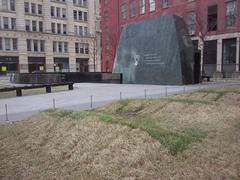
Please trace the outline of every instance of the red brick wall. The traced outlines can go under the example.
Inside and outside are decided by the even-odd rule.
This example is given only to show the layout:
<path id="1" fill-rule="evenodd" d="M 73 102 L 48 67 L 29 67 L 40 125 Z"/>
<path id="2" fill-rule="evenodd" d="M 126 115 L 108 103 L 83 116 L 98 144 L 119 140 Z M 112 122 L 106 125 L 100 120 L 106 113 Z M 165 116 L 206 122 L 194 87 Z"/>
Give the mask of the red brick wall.
<path id="1" fill-rule="evenodd" d="M 110 48 L 107 48 L 106 44 L 107 40 L 106 41 L 107 36 L 112 36 L 110 42 L 115 40 L 118 41 L 120 35 L 121 27 L 124 25 L 138 21 L 152 18 L 158 16 L 165 15 L 169 13 L 172 13 L 186 19 L 188 12 L 194 11 L 201 17 L 201 24 L 207 26 L 207 10 L 209 5 L 218 5 L 218 28 L 216 32 L 209 33 L 209 35 L 220 34 L 232 33 L 240 31 L 240 0 L 237 0 L 237 14 L 238 14 L 236 27 L 227 28 L 225 25 L 226 3 L 231 0 L 196 0 L 191 2 L 187 2 L 187 0 L 169 0 L 169 8 L 162 8 L 162 0 L 156 0 L 156 8 L 154 12 L 149 12 L 149 5 L 148 0 L 145 0 L 145 12 L 143 15 L 139 15 L 139 0 L 135 0 L 135 16 L 130 18 L 129 9 L 129 4 L 130 0 L 126 0 L 127 4 L 127 18 L 122 20 L 121 15 L 121 0 L 105 0 L 106 3 L 104 5 L 104 0 L 101 0 L 102 14 L 102 25 L 101 23 L 102 31 L 102 71 L 112 71 L 113 64 L 115 55 L 116 43 L 110 43 Z M 110 12 L 108 18 L 104 17 L 104 12 L 106 11 Z M 195 33 L 198 34 L 198 32 Z"/>

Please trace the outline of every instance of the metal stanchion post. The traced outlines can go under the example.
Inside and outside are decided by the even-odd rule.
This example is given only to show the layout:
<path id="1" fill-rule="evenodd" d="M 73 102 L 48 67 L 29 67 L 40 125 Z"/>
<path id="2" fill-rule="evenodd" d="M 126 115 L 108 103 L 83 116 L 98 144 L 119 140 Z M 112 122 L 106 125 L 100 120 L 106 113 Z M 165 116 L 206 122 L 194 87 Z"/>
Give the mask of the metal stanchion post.
<path id="1" fill-rule="evenodd" d="M 90 104 L 91 110 L 93 107 L 93 101 L 92 103 L 93 99 L 93 96 L 91 96 L 90 99 L 91 100 Z"/>
<path id="2" fill-rule="evenodd" d="M 122 100 L 122 92 L 120 92 L 120 100 Z"/>
<path id="3" fill-rule="evenodd" d="M 54 100 L 53 98 L 53 108 L 55 111 L 56 107 L 55 98 Z"/>
<path id="4" fill-rule="evenodd" d="M 147 90 L 145 88 L 144 92 L 145 100 L 147 97 Z"/>
<path id="5" fill-rule="evenodd" d="M 165 91 L 165 95 L 167 98 L 168 94 L 168 88 L 166 86 Z"/>
<path id="6" fill-rule="evenodd" d="M 10 120 L 8 118 L 8 108 L 7 104 L 5 104 L 5 108 L 6 116 L 6 121 Z"/>

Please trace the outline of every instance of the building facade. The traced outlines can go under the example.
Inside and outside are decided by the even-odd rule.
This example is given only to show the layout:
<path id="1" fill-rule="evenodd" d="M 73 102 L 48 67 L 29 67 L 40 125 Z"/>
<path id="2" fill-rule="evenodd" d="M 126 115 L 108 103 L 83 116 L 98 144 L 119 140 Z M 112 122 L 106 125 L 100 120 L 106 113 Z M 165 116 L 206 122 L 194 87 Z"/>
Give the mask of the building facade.
<path id="1" fill-rule="evenodd" d="M 112 71 L 116 48 L 123 25 L 164 15 L 171 13 L 181 17 L 184 19 L 192 38 L 195 49 L 201 53 L 202 73 L 212 76 L 216 73 L 225 74 L 225 75 L 232 74 L 239 71 L 239 54 L 240 48 L 239 44 L 240 34 L 240 0 L 114 0 L 116 1 L 108 0 L 101 0 L 102 12 L 102 19 L 101 23 L 102 29 L 102 71 Z"/>
<path id="2" fill-rule="evenodd" d="M 72 72 L 101 71 L 100 50 L 100 27 L 99 0 L 0 0 L 0 73 L 9 72 Z"/>

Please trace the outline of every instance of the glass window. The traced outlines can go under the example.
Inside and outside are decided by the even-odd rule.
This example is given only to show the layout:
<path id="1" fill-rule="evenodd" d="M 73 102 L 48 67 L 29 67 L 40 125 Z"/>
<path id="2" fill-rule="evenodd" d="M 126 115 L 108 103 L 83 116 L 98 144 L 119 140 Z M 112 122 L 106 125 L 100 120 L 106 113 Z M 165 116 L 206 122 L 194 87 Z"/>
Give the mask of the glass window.
<path id="1" fill-rule="evenodd" d="M 140 15 L 145 13 L 145 0 L 139 0 L 139 13 Z"/>
<path id="2" fill-rule="evenodd" d="M 84 27 L 84 36 L 88 36 L 88 28 L 86 27 Z"/>
<path id="3" fill-rule="evenodd" d="M 75 52 L 78 53 L 79 53 L 79 43 L 75 43 Z"/>
<path id="4" fill-rule="evenodd" d="M 85 54 L 89 54 L 89 45 L 87 44 L 85 44 Z"/>
<path id="5" fill-rule="evenodd" d="M 4 30 L 5 29 L 9 29 L 9 26 L 8 17 L 3 17 Z"/>
<path id="6" fill-rule="evenodd" d="M 24 2 L 25 13 L 29 13 L 29 3 L 28 2 Z"/>
<path id="7" fill-rule="evenodd" d="M 55 23 L 51 23 L 51 25 L 52 33 L 56 33 L 55 27 Z"/>
<path id="8" fill-rule="evenodd" d="M 27 39 L 27 51 L 31 51 L 31 40 L 29 39 Z"/>
<path id="9" fill-rule="evenodd" d="M 57 45 L 56 41 L 53 41 L 53 52 L 57 52 Z"/>
<path id="10" fill-rule="evenodd" d="M 18 48 L 17 45 L 18 47 L 17 39 L 15 38 L 12 39 L 13 45 L 13 49 L 15 52 Z"/>
<path id="11" fill-rule="evenodd" d="M 30 31 L 30 20 L 26 20 L 25 22 L 26 26 L 26 31 Z"/>
<path id="12" fill-rule="evenodd" d="M 37 40 L 33 40 L 33 46 L 34 52 L 37 52 L 38 50 L 38 41 Z"/>
<path id="13" fill-rule="evenodd" d="M 15 0 L 10 0 L 10 9 L 11 11 L 15 11 Z"/>
<path id="14" fill-rule="evenodd" d="M 77 11 L 75 9 L 73 12 L 74 20 L 77 20 Z"/>
<path id="15" fill-rule="evenodd" d="M 126 0 L 122 0 L 121 9 L 121 13 L 122 19 L 125 19 L 127 17 L 126 12 Z"/>
<path id="16" fill-rule="evenodd" d="M 64 53 L 67 53 L 68 51 L 68 43 L 66 42 L 64 42 Z"/>
<path id="17" fill-rule="evenodd" d="M 62 46 L 62 42 L 58 42 L 58 52 L 62 53 L 63 47 Z"/>
<path id="18" fill-rule="evenodd" d="M 51 16 L 54 17 L 55 15 L 55 9 L 52 5 L 51 7 Z"/>
<path id="19" fill-rule="evenodd" d="M 61 34 L 61 24 L 57 24 L 57 33 L 60 34 Z"/>
<path id="20" fill-rule="evenodd" d="M 235 64 L 236 62 L 236 39 L 234 38 L 232 39 L 224 39 L 223 42 L 223 64 Z"/>
<path id="21" fill-rule="evenodd" d="M 83 12 L 82 11 L 78 11 L 78 20 L 81 20 L 82 22 L 83 18 L 83 14 L 82 16 Z"/>
<path id="22" fill-rule="evenodd" d="M 36 21 L 32 21 L 32 31 L 36 32 L 37 30 L 37 22 Z"/>
<path id="23" fill-rule="evenodd" d="M 78 26 L 74 26 L 74 29 L 75 35 L 78 35 Z"/>
<path id="24" fill-rule="evenodd" d="M 217 25 L 218 11 L 217 13 L 218 9 L 218 6 L 216 5 L 212 6 L 209 6 L 208 9 L 208 31 L 216 31 L 217 29 Z"/>
<path id="25" fill-rule="evenodd" d="M 67 34 L 67 25 L 65 24 L 63 24 L 63 34 Z"/>
<path id="26" fill-rule="evenodd" d="M 3 40 L 2 42 L 2 37 L 0 37 L 0 50 L 3 50 L 3 45 L 2 47 Z"/>
<path id="27" fill-rule="evenodd" d="M 5 38 L 5 49 L 6 51 L 10 51 L 11 49 L 11 47 L 10 38 Z"/>
<path id="28" fill-rule="evenodd" d="M 62 17 L 65 18 L 66 18 L 66 9 L 64 7 L 62 10 Z"/>
<path id="29" fill-rule="evenodd" d="M 194 35 L 196 30 L 196 12 L 189 12 L 187 16 L 187 22 L 188 30 L 190 35 Z"/>
<path id="30" fill-rule="evenodd" d="M 227 2 L 226 11 L 226 26 L 228 27 L 237 25 L 236 24 L 236 20 L 237 16 L 236 18 L 237 12 L 237 8 L 236 1 L 229 1 L 231 2 Z"/>
<path id="31" fill-rule="evenodd" d="M 43 52 L 45 51 L 44 46 L 45 42 L 46 41 L 42 40 L 40 42 L 40 51 Z"/>
<path id="32" fill-rule="evenodd" d="M 42 5 L 39 4 L 38 7 L 38 14 L 40 14 L 41 16 L 42 12 Z"/>
<path id="33" fill-rule="evenodd" d="M 135 1 L 134 0 L 130 0 L 130 17 L 136 16 L 135 15 L 135 3 L 134 5 Z"/>
<path id="34" fill-rule="evenodd" d="M 13 30 L 16 29 L 16 18 L 11 18 L 11 26 L 13 27 L 11 27 Z"/>
<path id="35" fill-rule="evenodd" d="M 56 16 L 59 17 L 60 17 L 60 8 L 57 7 L 56 10 Z"/>
<path id="36" fill-rule="evenodd" d="M 155 0 L 149 0 L 149 10 L 150 12 L 155 11 Z"/>
<path id="37" fill-rule="evenodd" d="M 8 0 L 2 0 L 2 9 L 4 10 L 8 10 Z"/>
<path id="38" fill-rule="evenodd" d="M 43 32 L 43 22 L 41 21 L 39 21 L 39 32 Z"/>
<path id="39" fill-rule="evenodd" d="M 35 3 L 31 3 L 31 12 L 32 14 L 36 14 L 36 4 Z"/>
<path id="40" fill-rule="evenodd" d="M 87 12 L 84 12 L 84 21 L 88 21 L 88 16 Z"/>
<path id="41" fill-rule="evenodd" d="M 83 36 L 83 27 L 81 26 L 79 26 L 79 36 Z"/>
<path id="42" fill-rule="evenodd" d="M 81 43 L 80 46 L 80 53 L 83 54 L 84 54 L 84 44 Z"/>
<path id="43" fill-rule="evenodd" d="M 162 8 L 166 8 L 170 5 L 169 4 L 168 0 L 162 0 Z"/>

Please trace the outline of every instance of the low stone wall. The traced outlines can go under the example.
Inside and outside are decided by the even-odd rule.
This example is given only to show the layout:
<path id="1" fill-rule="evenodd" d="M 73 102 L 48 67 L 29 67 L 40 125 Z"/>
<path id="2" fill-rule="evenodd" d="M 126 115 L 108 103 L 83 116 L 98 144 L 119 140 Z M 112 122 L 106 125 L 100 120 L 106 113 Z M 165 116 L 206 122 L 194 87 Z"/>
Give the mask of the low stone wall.
<path id="1" fill-rule="evenodd" d="M 11 79 L 13 83 L 20 84 L 46 84 L 57 83 L 70 82 L 79 83 L 83 82 L 100 83 L 122 83 L 122 74 L 117 74 L 119 73 L 114 74 L 110 73 L 95 73 L 87 72 L 89 73 L 77 72 L 69 72 L 65 73 L 19 73 L 13 74 Z"/>

